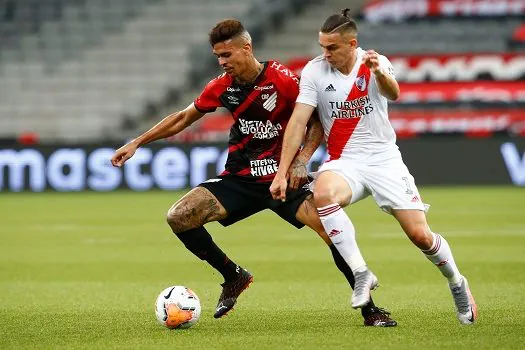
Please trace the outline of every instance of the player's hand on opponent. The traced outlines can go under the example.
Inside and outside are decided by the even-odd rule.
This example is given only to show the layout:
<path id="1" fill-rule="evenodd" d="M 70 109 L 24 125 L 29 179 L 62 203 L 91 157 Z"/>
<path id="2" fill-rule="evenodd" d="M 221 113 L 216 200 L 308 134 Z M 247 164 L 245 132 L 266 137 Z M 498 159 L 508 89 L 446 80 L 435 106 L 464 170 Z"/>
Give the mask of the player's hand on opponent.
<path id="1" fill-rule="evenodd" d="M 111 159 L 111 161 L 112 165 L 116 167 L 120 167 L 130 158 L 134 155 L 138 147 L 132 142 L 131 142 L 116 150 L 116 151 Z"/>
<path id="2" fill-rule="evenodd" d="M 288 185 L 291 189 L 296 190 L 301 186 L 307 182 L 308 178 L 308 172 L 306 167 L 305 162 L 297 158 L 296 158 L 291 165 L 288 174 L 289 176 Z"/>
<path id="3" fill-rule="evenodd" d="M 364 55 L 363 58 L 362 63 L 363 63 L 369 68 L 372 73 L 375 73 L 380 70 L 379 55 L 376 51 L 372 50 L 367 50 Z"/>
<path id="4" fill-rule="evenodd" d="M 271 187 L 270 185 L 270 190 L 272 197 L 276 200 L 280 200 L 284 202 L 286 199 L 286 192 L 288 185 L 287 176 L 277 173 L 272 182 Z"/>

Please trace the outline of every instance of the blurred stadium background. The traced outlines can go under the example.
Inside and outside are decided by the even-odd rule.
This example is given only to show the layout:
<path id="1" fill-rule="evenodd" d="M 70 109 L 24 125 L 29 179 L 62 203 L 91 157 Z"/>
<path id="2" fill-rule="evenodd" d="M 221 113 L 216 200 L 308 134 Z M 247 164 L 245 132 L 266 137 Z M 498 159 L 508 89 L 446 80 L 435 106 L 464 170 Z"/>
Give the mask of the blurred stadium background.
<path id="1" fill-rule="evenodd" d="M 190 0 L 0 0 L 0 290 L 0 348 L 248 348 L 404 348 L 495 348 L 522 348 L 525 298 L 525 120 L 525 0 Z M 360 47 L 374 49 L 390 58 L 401 86 L 401 100 L 390 105 L 390 114 L 404 158 L 432 209 L 429 215 L 434 230 L 445 233 L 480 305 L 481 317 L 477 326 L 463 329 L 457 326 L 448 289 L 439 275 L 408 242 L 393 220 L 376 208 L 371 200 L 351 208 L 362 251 L 385 285 L 375 294 L 380 305 L 388 307 L 401 325 L 393 331 L 363 329 L 359 315 L 348 306 L 348 288 L 319 239 L 306 229 L 296 231 L 267 211 L 231 227 L 209 226 L 215 240 L 256 275 L 256 281 L 229 319 L 216 321 L 211 316 L 219 291 L 220 277 L 193 256 L 171 235 L 163 219 L 168 207 L 189 188 L 222 170 L 231 118 L 223 109 L 209 115 L 178 136 L 144 147 L 121 169 L 112 168 L 109 161 L 114 149 L 168 115 L 189 105 L 209 80 L 221 72 L 207 42 L 208 31 L 220 19 L 235 17 L 243 21 L 254 38 L 255 55 L 261 60 L 276 59 L 299 73 L 307 60 L 319 54 L 318 29 L 327 16 L 345 7 L 351 8 L 358 22 Z M 153 298 L 169 284 L 186 284 L 196 291 L 204 304 L 201 323 L 186 333 L 161 332 L 153 314 Z M 321 148 L 310 165 L 314 167 L 325 157 Z"/>
<path id="2" fill-rule="evenodd" d="M 208 81 L 220 72 L 207 42 L 207 33 L 216 21 L 230 17 L 241 18 L 253 35 L 256 55 L 260 60 L 275 59 L 291 67 L 299 74 L 306 61 L 320 53 L 317 41 L 318 27 L 328 15 L 344 7 L 351 7 L 358 21 L 360 45 L 387 55 L 393 63 L 403 92 L 400 101 L 391 104 L 391 119 L 399 137 L 399 143 L 420 184 L 512 183 L 525 186 L 525 167 L 521 156 L 525 146 L 525 5 L 523 0 L 400 0 L 378 1 L 332 0 L 271 0 L 262 2 L 253 0 L 175 1 L 157 0 L 0 0 L 0 164 L 3 174 L 0 190 L 7 191 L 55 189 L 60 190 L 111 190 L 118 187 L 161 188 L 184 188 L 220 171 L 231 118 L 224 110 L 205 117 L 175 138 L 158 143 L 131 164 L 125 177 L 108 168 L 106 146 L 114 147 L 144 131 L 166 115 L 190 104 Z M 164 164 L 182 164 L 179 169 L 159 174 Z M 164 145 L 174 147 L 157 156 Z M 106 186 L 90 185 L 89 175 L 97 179 L 90 181 Z"/>

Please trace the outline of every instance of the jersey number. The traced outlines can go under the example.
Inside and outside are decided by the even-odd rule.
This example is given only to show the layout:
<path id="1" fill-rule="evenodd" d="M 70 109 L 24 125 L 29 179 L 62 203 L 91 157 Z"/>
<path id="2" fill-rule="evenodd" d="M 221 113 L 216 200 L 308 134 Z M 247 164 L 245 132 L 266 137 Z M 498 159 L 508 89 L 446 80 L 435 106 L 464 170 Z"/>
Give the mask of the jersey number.
<path id="1" fill-rule="evenodd" d="M 402 177 L 403 181 L 404 180 L 406 187 L 406 194 L 413 194 L 413 190 L 411 189 L 410 184 L 408 177 Z"/>

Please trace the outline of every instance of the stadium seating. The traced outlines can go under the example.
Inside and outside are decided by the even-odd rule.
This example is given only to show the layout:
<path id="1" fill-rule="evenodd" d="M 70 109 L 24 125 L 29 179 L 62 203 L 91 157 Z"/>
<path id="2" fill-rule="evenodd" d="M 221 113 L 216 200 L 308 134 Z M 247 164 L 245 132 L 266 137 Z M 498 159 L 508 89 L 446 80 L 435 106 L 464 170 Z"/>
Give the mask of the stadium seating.
<path id="1" fill-rule="evenodd" d="M 398 80 L 401 84 L 402 94 L 400 101 L 391 104 L 391 117 L 400 137 L 406 137 L 420 133 L 466 133 L 470 135 L 487 136 L 494 132 L 508 132 L 525 136 L 525 55 L 518 46 L 510 44 L 510 39 L 519 37 L 525 11 L 525 5 L 520 13 L 515 7 L 508 7 L 509 14 L 500 5 L 493 14 L 487 6 L 480 8 L 486 12 L 476 13 L 475 0 L 467 11 L 455 13 L 430 13 L 413 15 L 405 8 L 397 15 L 392 5 L 412 6 L 415 2 L 401 1 L 374 1 L 364 7 L 362 12 L 358 13 L 359 41 L 361 47 L 374 49 L 388 56 L 394 65 Z M 264 59 L 276 58 L 287 64 L 299 74 L 302 67 L 309 59 L 320 53 L 317 41 L 317 32 L 323 19 L 340 7 L 346 7 L 343 3 L 324 2 L 311 7 L 299 16 L 287 21 L 280 32 L 273 34 L 270 42 L 257 48 L 257 56 Z M 223 130 L 223 139 L 227 138 L 227 120 L 232 120 L 229 116 L 220 113 L 203 122 L 202 126 L 194 132 L 205 134 L 197 137 L 217 139 L 219 130 Z M 425 7 L 425 9 L 439 9 L 439 0 L 421 0 L 435 3 L 433 7 Z"/>
<path id="2" fill-rule="evenodd" d="M 523 25 L 524 9 L 499 6 L 493 14 L 488 7 L 475 8 L 479 0 L 469 0 L 470 7 L 461 8 L 461 0 L 453 2 L 457 8 L 441 8 L 442 0 L 421 0 L 416 7 L 408 0 L 377 0 L 369 2 L 359 12 L 359 0 L 270 0 L 266 2 L 225 0 L 196 0 L 189 2 L 162 0 L 116 0 L 109 2 L 98 0 L 0 0 L 0 138 L 11 138 L 27 131 L 44 141 L 91 141 L 121 139 L 142 131 L 164 115 L 184 107 L 193 100 L 207 81 L 220 72 L 206 42 L 210 25 L 226 17 L 237 17 L 243 20 L 254 38 L 256 56 L 262 60 L 273 59 L 298 67 L 320 52 L 317 42 L 317 32 L 324 18 L 344 7 L 351 7 L 358 18 L 360 46 L 373 48 L 391 58 L 404 91 L 402 100 L 391 107 L 400 116 L 405 111 L 429 111 L 428 115 L 445 115 L 447 109 L 460 107 L 475 119 L 472 111 L 497 113 L 512 107 L 510 120 L 519 119 L 525 103 Z M 216 116 L 207 117 L 175 140 L 214 140 L 227 138 L 228 119 L 218 122 L 225 111 L 219 110 Z"/>
<path id="3" fill-rule="evenodd" d="M 15 5 L 22 12 L 31 12 L 19 18 L 10 25 L 17 28 L 24 23 L 27 16 L 36 18 L 31 29 L 21 30 L 18 36 L 4 41 L 6 49 L 0 61 L 0 114 L 2 118 L 1 138 L 26 131 L 37 131 L 43 140 L 56 139 L 74 141 L 114 138 L 116 128 L 120 126 L 126 114 L 135 114 L 151 99 L 157 99 L 165 94 L 168 89 L 174 87 L 183 88 L 187 83 L 190 62 L 198 66 L 202 61 L 191 61 L 188 56 L 193 42 L 205 45 L 210 24 L 227 17 L 241 16 L 251 8 L 252 1 L 221 0 L 190 2 L 175 2 L 163 0 L 103 1 L 48 2 L 59 9 L 60 16 L 44 15 L 48 8 L 42 4 L 36 7 L 34 1 L 25 0 Z"/>

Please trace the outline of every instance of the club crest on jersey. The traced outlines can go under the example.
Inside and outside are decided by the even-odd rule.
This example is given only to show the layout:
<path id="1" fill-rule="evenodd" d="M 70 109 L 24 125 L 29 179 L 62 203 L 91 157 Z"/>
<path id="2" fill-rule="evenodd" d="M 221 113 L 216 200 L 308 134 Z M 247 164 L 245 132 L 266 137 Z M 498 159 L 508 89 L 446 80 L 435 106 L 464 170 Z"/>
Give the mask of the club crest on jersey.
<path id="1" fill-rule="evenodd" d="M 277 102 L 277 93 L 276 91 L 272 94 L 262 94 L 265 95 L 260 97 L 264 100 L 266 101 L 263 104 L 263 108 L 264 108 L 270 112 L 271 112 L 275 109 Z"/>
<path id="2" fill-rule="evenodd" d="M 365 91 L 366 87 L 366 79 L 364 75 L 358 77 L 357 78 L 355 83 L 357 88 L 361 91 Z"/>

